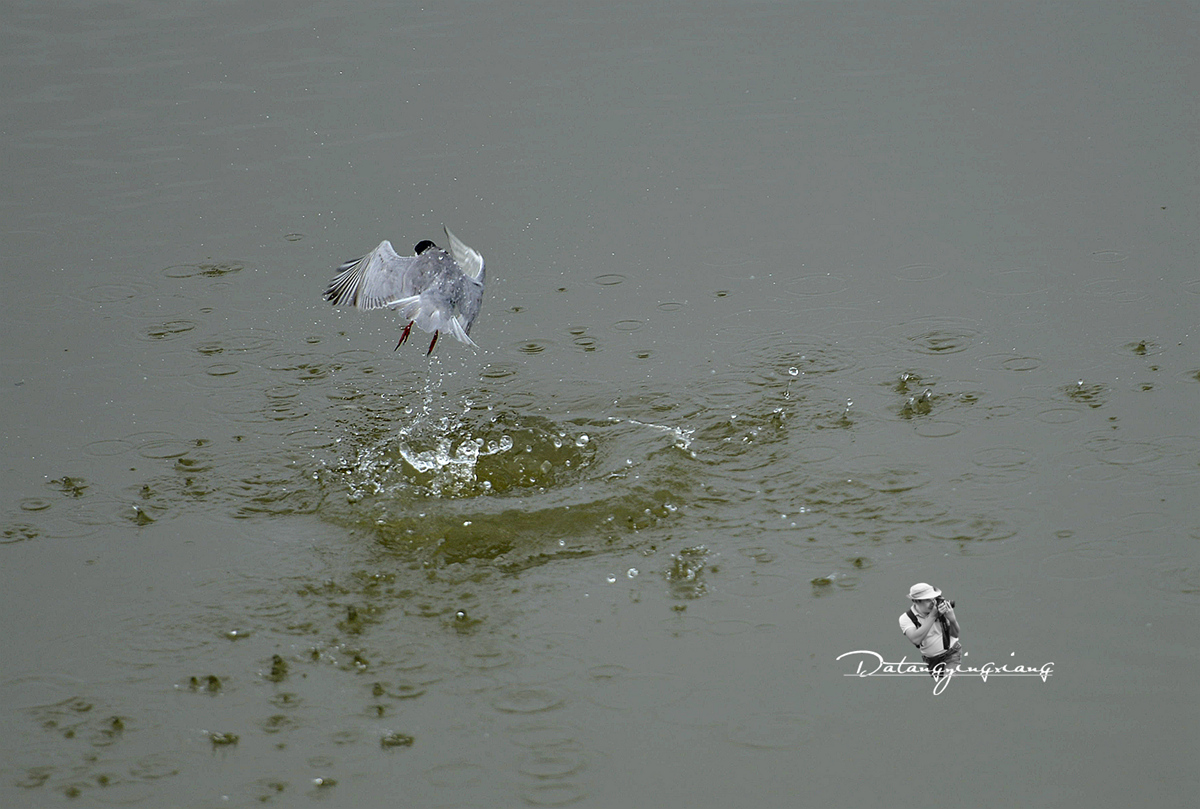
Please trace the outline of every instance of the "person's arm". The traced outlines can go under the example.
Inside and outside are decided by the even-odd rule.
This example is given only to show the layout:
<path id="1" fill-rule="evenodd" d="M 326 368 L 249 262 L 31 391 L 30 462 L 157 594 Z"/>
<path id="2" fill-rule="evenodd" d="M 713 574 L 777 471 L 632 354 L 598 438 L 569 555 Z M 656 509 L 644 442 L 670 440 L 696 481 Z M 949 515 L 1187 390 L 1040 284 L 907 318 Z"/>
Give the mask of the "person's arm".
<path id="1" fill-rule="evenodd" d="M 945 607 L 944 614 L 950 629 L 952 637 L 961 637 L 960 632 L 960 628 L 955 615 L 953 607 L 948 601 L 943 602 Z"/>
<path id="2" fill-rule="evenodd" d="M 927 615 L 922 618 L 920 624 L 913 629 L 905 630 L 905 634 L 914 644 L 918 645 L 922 642 L 933 626 L 939 614 L 937 610 L 931 610 Z"/>

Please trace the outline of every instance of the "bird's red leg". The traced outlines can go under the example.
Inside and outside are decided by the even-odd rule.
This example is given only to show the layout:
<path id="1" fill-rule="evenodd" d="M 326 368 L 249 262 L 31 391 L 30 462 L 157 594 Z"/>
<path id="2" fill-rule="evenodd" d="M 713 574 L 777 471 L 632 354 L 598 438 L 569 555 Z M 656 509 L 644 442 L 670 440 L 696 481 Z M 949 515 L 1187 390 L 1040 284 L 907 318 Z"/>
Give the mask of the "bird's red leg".
<path id="1" fill-rule="evenodd" d="M 434 347 L 437 341 L 439 332 L 435 330 L 434 335 L 427 353 L 427 356 L 431 354 Z"/>
<path id="2" fill-rule="evenodd" d="M 406 341 L 409 336 L 411 329 L 413 325 L 413 321 L 410 321 L 406 326 L 403 331 L 398 342 L 395 351 Z"/>

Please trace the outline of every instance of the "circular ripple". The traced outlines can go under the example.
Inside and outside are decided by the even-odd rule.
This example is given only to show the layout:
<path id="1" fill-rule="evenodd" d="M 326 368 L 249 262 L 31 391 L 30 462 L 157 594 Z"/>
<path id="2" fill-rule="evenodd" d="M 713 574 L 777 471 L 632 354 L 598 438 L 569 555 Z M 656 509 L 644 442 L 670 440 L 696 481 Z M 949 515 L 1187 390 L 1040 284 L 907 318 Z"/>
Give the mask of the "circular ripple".
<path id="1" fill-rule="evenodd" d="M 215 262 L 190 265 L 174 265 L 166 268 L 161 272 L 166 277 L 179 279 L 198 276 L 207 277 L 218 277 L 239 272 L 245 268 L 244 263 L 233 261 Z"/>
<path id="2" fill-rule="evenodd" d="M 642 321 L 636 320 L 621 320 L 613 324 L 612 328 L 615 330 L 629 332 L 640 330 L 643 325 Z"/>
<path id="3" fill-rule="evenodd" d="M 272 347 L 279 340 L 276 336 L 261 329 L 250 328 L 232 330 L 215 340 L 198 346 L 197 350 L 205 354 L 227 352 L 245 352 L 250 353 L 263 351 Z"/>
<path id="4" fill-rule="evenodd" d="M 541 403 L 541 399 L 531 391 L 520 391 L 506 394 L 505 399 L 505 403 L 507 407 L 516 412 L 521 412 L 533 407 L 537 406 Z"/>
<path id="5" fill-rule="evenodd" d="M 962 425 L 951 423 L 953 422 L 922 422 L 914 426 L 914 432 L 921 437 L 932 438 L 943 438 L 952 436 L 958 434 L 962 429 Z"/>
<path id="6" fill-rule="evenodd" d="M 520 369 L 517 365 L 511 364 L 489 364 L 484 370 L 480 372 L 480 377 L 485 379 L 498 380 L 514 376 L 518 373 Z"/>
<path id="7" fill-rule="evenodd" d="M 1035 370 L 1043 366 L 1044 362 L 1041 358 L 1035 357 L 1010 357 L 1001 362 L 1001 367 L 1006 370 L 1017 372 L 1025 372 Z"/>
<path id="8" fill-rule="evenodd" d="M 580 770 L 584 764 L 584 758 L 580 752 L 572 750 L 564 750 L 555 748 L 543 749 L 533 749 L 523 756 L 517 768 L 520 773 L 541 779 L 552 778 L 563 778 Z"/>
<path id="9" fill-rule="evenodd" d="M 626 280 L 626 276 L 619 274 L 602 274 L 594 278 L 594 283 L 603 286 L 613 286 L 621 284 Z"/>
<path id="10" fill-rule="evenodd" d="M 143 328 L 141 337 L 148 340 L 163 341 L 178 339 L 194 329 L 199 325 L 196 321 L 185 319 L 177 319 L 162 322 Z"/>
<path id="11" fill-rule="evenodd" d="M 521 747 L 535 750 L 544 749 L 573 750 L 578 748 L 577 733 L 574 729 L 556 725 L 538 724 L 522 724 L 509 730 L 507 734 L 510 741 Z"/>
<path id="12" fill-rule="evenodd" d="M 1159 437 L 1153 443 L 1163 448 L 1164 452 L 1186 464 L 1192 464 L 1200 454 L 1200 435 L 1179 434 Z"/>
<path id="13" fill-rule="evenodd" d="M 808 445 L 799 448 L 790 454 L 791 458 L 798 463 L 822 463 L 833 459 L 839 456 L 842 452 L 841 450 L 831 446 L 823 445 Z"/>
<path id="14" fill-rule="evenodd" d="M 1109 392 L 1105 385 L 1098 383 L 1089 383 L 1080 379 L 1076 383 L 1059 388 L 1069 400 L 1086 405 L 1094 409 L 1103 406 L 1109 398 Z"/>
<path id="15" fill-rule="evenodd" d="M 1175 602 L 1191 606 L 1200 606 L 1200 568 L 1169 564 L 1160 567 L 1151 580 L 1151 586 L 1163 593 Z"/>
<path id="16" fill-rule="evenodd" d="M 860 363 L 850 352 L 834 345 L 817 343 L 800 343 L 793 345 L 783 358 L 777 363 L 777 367 L 787 368 L 788 378 L 802 379 L 804 376 L 816 374 L 831 374 L 857 367 Z M 792 376 L 790 368 L 795 368 L 798 372 Z M 777 339 L 771 336 L 772 343 Z"/>
<path id="17" fill-rule="evenodd" d="M 1036 416 L 1037 420 L 1049 424 L 1064 424 L 1073 422 L 1079 419 L 1083 415 L 1080 410 L 1071 408 L 1060 407 L 1056 408 L 1050 408 L 1039 412 Z"/>
<path id="18" fill-rule="evenodd" d="M 519 342 L 512 344 L 514 348 L 522 354 L 531 355 L 539 354 L 545 351 L 549 345 L 551 345 L 550 341 L 540 340 L 528 340 L 530 341 Z"/>
<path id="19" fill-rule="evenodd" d="M 377 362 L 379 360 L 379 356 L 377 352 L 361 349 L 351 349 L 338 352 L 334 355 L 340 365 L 347 366 L 355 366 Z"/>
<path id="20" fill-rule="evenodd" d="M 934 355 L 959 353 L 967 350 L 975 343 L 978 337 L 977 333 L 966 331 L 946 329 L 939 329 L 913 336 L 909 338 L 916 350 L 922 353 Z"/>
<path id="21" fill-rule="evenodd" d="M 1092 482 L 1104 482 L 1118 479 L 1125 474 L 1124 470 L 1118 466 L 1104 463 L 1095 459 L 1094 455 L 1080 452 L 1076 453 L 1069 453 L 1065 456 L 1061 465 L 1067 469 L 1067 477 Z"/>
<path id="22" fill-rule="evenodd" d="M 662 707 L 685 699 L 691 692 L 684 678 L 671 675 L 647 673 L 635 674 L 616 670 L 622 667 L 611 667 L 601 675 L 592 670 L 593 687 L 587 695 L 591 702 L 606 708 L 635 710 Z M 706 627 L 700 624 L 695 629 L 702 629 Z"/>
<path id="23" fill-rule="evenodd" d="M 1031 454 L 1025 450 L 1009 447 L 996 447 L 976 451 L 971 457 L 972 462 L 979 466 L 990 469 L 1016 469 L 1029 463 L 1032 458 Z"/>
<path id="24" fill-rule="evenodd" d="M 1138 301 L 1148 297 L 1148 293 L 1137 289 L 1131 285 L 1130 280 L 1113 278 L 1097 280 L 1086 284 L 1081 288 L 1084 292 L 1116 303 Z"/>
<path id="25" fill-rule="evenodd" d="M 909 500 L 894 503 L 890 508 L 879 515 L 879 519 L 885 523 L 910 525 L 933 522 L 944 519 L 947 513 L 946 507 L 932 501 L 922 500 Z"/>
<path id="26" fill-rule="evenodd" d="M 196 448 L 196 442 L 177 438 L 152 440 L 138 446 L 138 454 L 145 458 L 159 460 L 177 458 L 181 457 Z"/>
<path id="27" fill-rule="evenodd" d="M 133 449 L 133 445 L 129 442 L 121 439 L 107 439 L 87 443 L 83 448 L 85 453 L 95 456 L 102 457 L 116 456 L 127 452 Z"/>
<path id="28" fill-rule="evenodd" d="M 1105 462 L 1121 466 L 1148 463 L 1160 460 L 1165 455 L 1162 447 L 1152 443 L 1142 442 L 1128 442 L 1108 436 L 1101 436 L 1087 440 L 1083 445 L 1088 449 L 1099 454 Z"/>
<path id="29" fill-rule="evenodd" d="M 1140 339 L 1125 343 L 1118 347 L 1115 352 L 1119 355 L 1151 356 L 1163 353 L 1164 349 L 1160 343 L 1152 339 Z"/>
<path id="30" fill-rule="evenodd" d="M 659 303 L 657 307 L 660 310 L 666 312 L 678 311 L 686 306 L 686 302 L 668 301 Z"/>
<path id="31" fill-rule="evenodd" d="M 912 264 L 900 268 L 894 271 L 895 277 L 900 280 L 907 281 L 927 281 L 939 279 L 947 275 L 947 271 L 925 264 Z"/>
<path id="32" fill-rule="evenodd" d="M 220 389 L 226 391 L 231 391 L 235 389 L 245 389 L 255 385 L 256 381 L 248 374 L 238 373 L 244 368 L 240 364 L 232 363 L 212 363 L 195 372 L 189 373 L 184 377 L 184 381 L 190 386 L 207 390 L 213 390 Z"/>
<path id="33" fill-rule="evenodd" d="M 1126 261 L 1128 256 L 1122 252 L 1111 250 L 1104 250 L 1100 251 L 1095 251 L 1091 253 L 1091 260 L 1101 263 L 1121 263 Z"/>
<path id="34" fill-rule="evenodd" d="M 286 446 L 307 450 L 323 449 L 333 446 L 338 443 L 339 438 L 329 434 L 317 428 L 305 428 L 287 433 L 281 442 Z"/>
<path id="35" fill-rule="evenodd" d="M 804 493 L 807 501 L 810 505 L 823 507 L 842 508 L 862 503 L 870 499 L 875 493 L 872 488 L 861 480 L 856 478 L 842 478 L 835 480 L 822 482 L 809 486 Z"/>
<path id="36" fill-rule="evenodd" d="M 787 292 L 792 295 L 803 297 L 814 297 L 832 295 L 842 292 L 850 287 L 849 281 L 843 278 L 826 273 L 798 277 L 787 282 Z"/>
<path id="37" fill-rule="evenodd" d="M 154 287 L 146 283 L 120 283 L 118 284 L 102 284 L 88 288 L 83 298 L 89 301 L 102 304 L 111 303 L 132 299 L 153 290 Z"/>
<path id="38" fill-rule="evenodd" d="M 965 542 L 991 542 L 1008 539 L 1016 535 L 1016 530 L 1009 527 L 1002 521 L 986 516 L 939 520 L 929 528 L 929 534 L 937 539 Z"/>
<path id="39" fill-rule="evenodd" d="M 586 789 L 581 785 L 569 782 L 551 782 L 538 784 L 524 790 L 522 796 L 526 802 L 534 806 L 566 806 L 580 801 L 588 794 Z"/>
<path id="40" fill-rule="evenodd" d="M 310 376 L 318 373 L 323 376 L 328 372 L 329 365 L 327 355 L 315 353 L 304 353 L 280 352 L 268 356 L 261 361 L 262 366 L 270 371 L 295 373 L 299 376 Z"/>
<path id="41" fill-rule="evenodd" d="M 471 669 L 487 671 L 495 670 L 511 666 L 519 660 L 519 655 L 511 649 L 492 647 L 480 649 L 462 660 L 462 665 Z"/>
<path id="42" fill-rule="evenodd" d="M 55 539 L 71 539 L 89 536 L 115 523 L 114 515 L 121 511 L 121 516 L 125 516 L 124 510 L 130 507 L 123 504 L 119 506 L 110 501 L 92 503 L 85 507 L 73 508 L 65 512 L 60 509 L 49 512 L 37 527 L 39 536 Z"/>
<path id="43" fill-rule="evenodd" d="M 934 356 L 961 353 L 975 346 L 979 341 L 981 333 L 972 322 L 962 318 L 922 318 L 885 331 L 896 334 L 904 339 L 912 350 L 922 354 Z"/>
<path id="44" fill-rule="evenodd" d="M 871 475 L 864 476 L 863 481 L 875 491 L 883 493 L 897 493 L 909 491 L 923 486 L 931 480 L 929 473 L 921 470 L 889 470 Z"/>
<path id="45" fill-rule="evenodd" d="M 23 511 L 30 512 L 39 512 L 51 508 L 52 502 L 46 499 L 37 497 L 27 497 L 20 500 L 19 506 Z"/>
<path id="46" fill-rule="evenodd" d="M 986 419 L 1005 418 L 1025 413 L 1031 409 L 1042 405 L 1042 400 L 1023 396 L 986 407 L 984 411 Z"/>
<path id="47" fill-rule="evenodd" d="M 495 709 L 505 713 L 529 714 L 551 710 L 560 707 L 563 703 L 563 699 L 552 691 L 542 688 L 510 688 L 492 700 L 492 705 Z"/>
<path id="48" fill-rule="evenodd" d="M 129 774 L 136 779 L 146 781 L 155 781 L 163 778 L 177 776 L 180 771 L 180 765 L 167 754 L 155 753 L 138 760 L 130 767 Z"/>
<path id="49" fill-rule="evenodd" d="M 133 446 L 139 446 L 148 442 L 153 441 L 176 438 L 176 435 L 167 431 L 150 430 L 146 431 L 141 431 L 125 436 L 121 440 L 128 442 Z"/>

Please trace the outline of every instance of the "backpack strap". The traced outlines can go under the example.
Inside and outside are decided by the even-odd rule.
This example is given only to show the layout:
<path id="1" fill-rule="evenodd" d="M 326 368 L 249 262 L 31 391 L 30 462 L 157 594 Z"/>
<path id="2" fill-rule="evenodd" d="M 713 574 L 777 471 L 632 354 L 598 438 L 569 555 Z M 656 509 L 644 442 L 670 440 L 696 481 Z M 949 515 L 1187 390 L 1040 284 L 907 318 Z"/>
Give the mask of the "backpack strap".
<path id="1" fill-rule="evenodd" d="M 913 608 L 911 608 L 905 613 L 913 623 L 914 627 L 920 627 L 920 622 Z M 914 642 L 914 645 L 920 648 L 921 643 Z"/>

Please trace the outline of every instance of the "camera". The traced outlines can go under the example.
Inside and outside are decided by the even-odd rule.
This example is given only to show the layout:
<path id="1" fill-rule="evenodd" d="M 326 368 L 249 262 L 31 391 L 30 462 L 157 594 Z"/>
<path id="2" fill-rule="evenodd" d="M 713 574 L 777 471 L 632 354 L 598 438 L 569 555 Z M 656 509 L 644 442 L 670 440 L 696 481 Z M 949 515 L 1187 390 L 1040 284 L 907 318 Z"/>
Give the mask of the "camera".
<path id="1" fill-rule="evenodd" d="M 934 600 L 936 605 L 940 606 L 940 604 L 944 603 L 948 603 L 951 608 L 956 608 L 956 602 L 952 600 L 947 601 L 946 599 L 941 596 L 936 596 Z"/>

